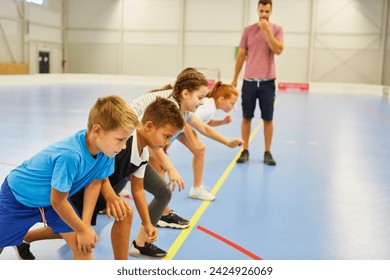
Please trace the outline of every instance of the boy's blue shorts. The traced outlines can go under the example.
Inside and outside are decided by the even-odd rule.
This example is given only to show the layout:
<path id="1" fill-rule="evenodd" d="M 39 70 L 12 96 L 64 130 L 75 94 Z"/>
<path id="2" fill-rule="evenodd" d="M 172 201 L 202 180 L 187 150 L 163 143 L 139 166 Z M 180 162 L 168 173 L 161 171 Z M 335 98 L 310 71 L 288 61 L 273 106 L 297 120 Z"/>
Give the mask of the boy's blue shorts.
<path id="1" fill-rule="evenodd" d="M 256 100 L 258 99 L 262 119 L 268 121 L 272 121 L 273 117 L 275 96 L 275 80 L 259 81 L 250 81 L 244 80 L 243 83 L 241 100 L 242 98 L 242 106 L 243 118 L 248 119 L 253 119 L 256 106 Z"/>
<path id="2" fill-rule="evenodd" d="M 23 239 L 28 230 L 37 223 L 43 222 L 41 213 L 39 208 L 28 207 L 18 202 L 15 198 L 9 186 L 6 178 L 4 181 L 0 190 L 0 248 L 8 246 L 20 245 L 23 241 Z M 50 206 L 46 207 L 43 207 L 47 225 L 50 226 L 54 233 L 60 233 L 73 232 L 73 229 L 68 226 L 59 216 L 55 210 Z"/>

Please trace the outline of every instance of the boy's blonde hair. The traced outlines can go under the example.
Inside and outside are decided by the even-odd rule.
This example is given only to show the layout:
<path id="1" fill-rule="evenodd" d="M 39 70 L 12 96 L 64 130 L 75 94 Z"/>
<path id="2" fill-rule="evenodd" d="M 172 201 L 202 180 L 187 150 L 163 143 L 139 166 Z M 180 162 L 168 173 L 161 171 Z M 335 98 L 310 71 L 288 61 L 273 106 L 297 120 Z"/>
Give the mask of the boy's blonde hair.
<path id="1" fill-rule="evenodd" d="M 126 101 L 120 97 L 115 95 L 109 95 L 111 96 L 102 97 L 98 98 L 94 105 L 92 107 L 89 113 L 88 121 L 87 126 L 89 132 L 94 124 L 99 124 L 103 130 L 108 131 L 114 130 L 118 128 L 123 128 L 127 130 L 131 130 L 138 127 L 140 123 L 137 117 L 132 111 Z"/>

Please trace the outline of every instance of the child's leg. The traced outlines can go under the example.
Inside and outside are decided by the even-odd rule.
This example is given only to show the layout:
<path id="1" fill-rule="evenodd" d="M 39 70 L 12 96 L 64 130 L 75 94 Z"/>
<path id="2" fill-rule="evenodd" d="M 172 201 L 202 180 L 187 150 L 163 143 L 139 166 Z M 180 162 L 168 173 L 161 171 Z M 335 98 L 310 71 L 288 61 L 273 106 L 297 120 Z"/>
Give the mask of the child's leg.
<path id="1" fill-rule="evenodd" d="M 205 154 L 206 148 L 204 144 L 202 143 L 194 130 L 188 132 L 188 135 L 184 134 L 178 137 L 179 141 L 181 141 L 193 154 L 193 170 L 194 182 L 189 192 L 189 196 L 193 198 L 204 200 L 213 201 L 215 198 L 215 196 L 205 189 L 203 185 L 203 175 Z"/>
<path id="2" fill-rule="evenodd" d="M 68 232 L 66 233 L 60 233 L 60 234 L 66 242 L 71 250 L 72 250 L 74 260 L 93 260 L 93 251 L 86 253 L 84 253 L 78 250 L 78 246 L 77 237 L 75 232 Z"/>
<path id="3" fill-rule="evenodd" d="M 165 178 L 165 174 L 166 170 L 163 167 L 153 155 L 152 153 L 151 156 L 149 158 L 149 163 L 160 175 L 164 180 Z"/>
<path id="4" fill-rule="evenodd" d="M 30 230 L 28 232 L 25 236 L 23 240 L 29 243 L 30 243 L 34 241 L 50 239 L 59 239 L 63 238 L 58 234 L 54 234 L 51 228 L 47 226 L 48 227 L 43 227 Z"/>
<path id="5" fill-rule="evenodd" d="M 115 260 L 128 260 L 128 252 L 130 239 L 130 235 L 133 217 L 134 214 L 132 209 L 128 209 L 125 219 L 119 221 L 115 221 L 112 227 L 111 232 L 111 241 Z"/>
<path id="6" fill-rule="evenodd" d="M 166 179 L 166 171 L 154 157 L 152 153 L 151 156 L 149 158 L 149 164 L 147 165 L 151 165 L 154 169 L 161 177 L 164 180 Z M 168 204 L 162 213 L 165 214 L 165 215 L 170 213 L 171 209 Z M 170 145 L 164 149 L 164 152 L 166 152 Z M 166 185 L 168 184 L 164 181 L 165 182 L 165 186 Z M 144 183 L 145 185 L 145 182 Z M 170 201 L 170 198 L 169 199 Z"/>
<path id="7" fill-rule="evenodd" d="M 0 189 L 0 206 L 1 204 L 0 213 L 0 248 L 17 245 L 21 244 L 25 235 L 32 226 L 37 223 L 42 221 L 42 217 L 40 212 L 38 208 L 34 208 L 28 207 L 18 202 L 14 196 L 8 184 L 7 180 L 6 178 Z"/>
<path id="8" fill-rule="evenodd" d="M 197 135 L 195 131 L 192 131 L 193 135 L 193 139 L 191 142 L 186 134 L 181 134 L 178 138 L 178 140 L 188 148 L 193 154 L 193 159 L 192 163 L 193 169 L 193 178 L 194 180 L 193 185 L 196 189 L 196 187 L 200 187 L 203 183 L 203 177 L 204 163 L 206 147 L 205 146 L 201 141 Z"/>

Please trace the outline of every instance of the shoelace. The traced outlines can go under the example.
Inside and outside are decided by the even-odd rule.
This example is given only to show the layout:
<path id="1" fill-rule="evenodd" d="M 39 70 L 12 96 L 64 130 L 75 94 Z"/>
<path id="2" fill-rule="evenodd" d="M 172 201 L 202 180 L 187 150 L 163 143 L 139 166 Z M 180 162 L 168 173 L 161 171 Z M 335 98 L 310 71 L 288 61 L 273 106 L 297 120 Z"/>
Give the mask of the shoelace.
<path id="1" fill-rule="evenodd" d="M 145 246 L 146 248 L 148 246 L 149 248 L 154 250 L 157 249 L 157 245 L 156 247 L 153 243 L 146 243 L 149 245 Z"/>

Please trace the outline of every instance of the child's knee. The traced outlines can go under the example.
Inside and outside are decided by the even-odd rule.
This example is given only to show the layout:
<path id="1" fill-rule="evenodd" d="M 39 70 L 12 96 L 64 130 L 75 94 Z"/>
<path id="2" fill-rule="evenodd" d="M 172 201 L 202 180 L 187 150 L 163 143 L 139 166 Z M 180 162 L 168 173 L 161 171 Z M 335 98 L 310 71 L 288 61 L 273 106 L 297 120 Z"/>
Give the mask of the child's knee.
<path id="1" fill-rule="evenodd" d="M 123 223 L 124 224 L 131 225 L 133 220 L 134 214 L 134 212 L 132 208 L 128 209 L 126 209 L 126 214 L 122 220 L 118 221 L 119 222 Z"/>
<path id="2" fill-rule="evenodd" d="M 172 191 L 168 188 L 164 188 L 163 197 L 164 200 L 168 202 L 171 200 L 172 195 Z"/>
<path id="3" fill-rule="evenodd" d="M 86 253 L 80 252 L 76 249 L 77 250 L 72 250 L 73 254 L 73 259 L 78 260 L 92 260 L 94 259 L 93 252 L 94 251 Z"/>
<path id="4" fill-rule="evenodd" d="M 126 210 L 126 215 L 125 219 L 128 220 L 130 220 L 130 222 L 132 221 L 134 216 L 134 212 L 132 208 Z"/>
<path id="5" fill-rule="evenodd" d="M 199 157 L 201 156 L 203 157 L 205 155 L 206 151 L 206 145 L 204 145 L 203 143 L 199 145 L 194 149 L 194 155 Z"/>

